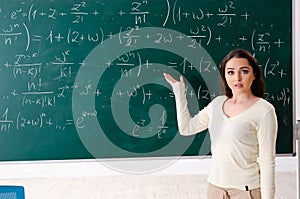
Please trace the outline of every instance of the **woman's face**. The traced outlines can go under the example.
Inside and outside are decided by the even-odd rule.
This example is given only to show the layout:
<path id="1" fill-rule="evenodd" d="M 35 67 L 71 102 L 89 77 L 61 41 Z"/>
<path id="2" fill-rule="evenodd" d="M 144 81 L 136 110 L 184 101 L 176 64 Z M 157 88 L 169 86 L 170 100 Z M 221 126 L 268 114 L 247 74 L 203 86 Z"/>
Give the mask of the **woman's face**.
<path id="1" fill-rule="evenodd" d="M 254 75 L 252 66 L 250 66 L 248 60 L 244 58 L 232 58 L 226 63 L 225 70 L 225 78 L 228 85 L 231 89 L 233 94 L 236 94 L 247 93 L 251 92 L 251 87 L 252 83 L 255 78 L 255 75 Z"/>

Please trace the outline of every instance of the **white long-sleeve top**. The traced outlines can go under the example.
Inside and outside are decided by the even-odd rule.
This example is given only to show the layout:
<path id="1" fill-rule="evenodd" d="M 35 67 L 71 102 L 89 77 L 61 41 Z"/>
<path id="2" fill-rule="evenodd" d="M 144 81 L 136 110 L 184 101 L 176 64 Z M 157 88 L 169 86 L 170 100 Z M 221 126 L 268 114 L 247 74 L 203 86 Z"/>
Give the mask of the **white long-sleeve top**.
<path id="1" fill-rule="evenodd" d="M 213 163 L 208 181 L 217 186 L 225 188 L 234 188 L 244 190 L 247 185 L 249 189 L 259 188 L 260 186 L 262 199 L 274 199 L 275 193 L 275 164 L 277 128 L 277 119 L 274 107 L 268 102 L 261 98 L 254 104 L 246 110 L 236 116 L 228 118 L 223 111 L 223 105 L 227 98 L 226 96 L 220 96 L 211 101 L 207 106 L 200 111 L 195 116 L 191 117 L 187 104 L 184 85 L 182 82 L 171 83 L 175 96 L 178 125 L 180 134 L 185 135 L 192 135 L 208 129 L 211 141 L 211 150 Z"/>

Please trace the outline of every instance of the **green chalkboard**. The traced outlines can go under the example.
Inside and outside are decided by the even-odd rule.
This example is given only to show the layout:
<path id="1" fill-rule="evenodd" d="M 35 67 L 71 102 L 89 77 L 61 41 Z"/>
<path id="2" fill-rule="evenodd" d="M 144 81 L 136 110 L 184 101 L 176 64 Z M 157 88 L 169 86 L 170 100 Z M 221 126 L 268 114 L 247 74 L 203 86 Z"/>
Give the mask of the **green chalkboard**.
<path id="1" fill-rule="evenodd" d="M 179 0 L 99 0 L 95 1 L 53 0 L 49 1 L 37 0 L 2 0 L 0 6 L 0 161 L 51 160 L 142 157 L 204 156 L 210 153 L 209 132 L 187 137 L 180 136 L 177 129 L 174 96 L 162 74 L 165 71 L 178 77 L 182 74 L 186 81 L 189 104 L 192 115 L 205 106 L 215 97 L 221 94 L 219 90 L 219 63 L 228 52 L 235 48 L 245 48 L 255 55 L 260 62 L 266 84 L 266 99 L 274 105 L 278 114 L 279 126 L 277 154 L 293 154 L 293 148 L 292 28 L 292 1 L 272 0 L 255 1 L 239 0 L 226 1 L 212 0 L 191 1 Z"/>

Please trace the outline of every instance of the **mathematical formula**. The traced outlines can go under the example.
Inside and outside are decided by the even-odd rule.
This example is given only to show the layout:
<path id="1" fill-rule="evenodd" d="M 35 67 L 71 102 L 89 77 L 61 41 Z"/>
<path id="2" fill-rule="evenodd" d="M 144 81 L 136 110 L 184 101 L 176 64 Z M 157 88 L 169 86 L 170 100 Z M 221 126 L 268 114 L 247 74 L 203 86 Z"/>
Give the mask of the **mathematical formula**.
<path id="1" fill-rule="evenodd" d="M 70 133 L 71 129 L 90 129 L 90 120 L 97 120 L 108 129 L 110 124 L 121 125 L 120 130 L 135 138 L 143 139 L 154 137 L 158 140 L 170 139 L 176 128 L 176 118 L 170 121 L 170 112 L 174 112 L 174 95 L 163 79 L 163 71 L 183 75 L 188 83 L 185 90 L 188 100 L 198 102 L 202 107 L 213 98 L 221 94 L 221 90 L 211 90 L 205 78 L 213 76 L 217 79 L 220 61 L 227 52 L 234 48 L 246 48 L 258 58 L 266 85 L 276 82 L 283 82 L 266 91 L 266 99 L 281 109 L 292 106 L 291 57 L 288 53 L 292 44 L 288 30 L 282 32 L 282 22 L 265 10 L 265 16 L 253 8 L 245 6 L 246 2 L 236 0 L 197 2 L 186 2 L 182 0 L 162 0 L 158 1 L 142 0 L 82 1 L 52 1 L 48 3 L 34 0 L 30 1 L 19 1 L 12 3 L 0 3 L 0 77 L 1 81 L 0 96 L 0 134 L 30 133 L 31 129 L 44 130 L 48 133 Z M 91 99 L 95 108 L 82 109 L 74 107 L 74 96 L 84 99 Z M 116 107 L 125 107 L 129 113 L 123 121 L 114 121 L 113 115 L 123 111 L 110 110 Z M 152 118 L 150 115 L 152 105 L 160 104 L 165 109 L 158 109 Z M 86 59 L 100 48 L 100 54 L 96 54 L 93 59 Z M 193 61 L 188 52 L 197 52 Z M 90 71 L 90 75 L 81 73 L 81 68 Z M 97 74 L 101 74 L 98 81 L 92 78 Z M 144 28 L 153 28 L 150 32 L 145 33 Z M 77 110 L 81 111 L 73 118 Z"/>

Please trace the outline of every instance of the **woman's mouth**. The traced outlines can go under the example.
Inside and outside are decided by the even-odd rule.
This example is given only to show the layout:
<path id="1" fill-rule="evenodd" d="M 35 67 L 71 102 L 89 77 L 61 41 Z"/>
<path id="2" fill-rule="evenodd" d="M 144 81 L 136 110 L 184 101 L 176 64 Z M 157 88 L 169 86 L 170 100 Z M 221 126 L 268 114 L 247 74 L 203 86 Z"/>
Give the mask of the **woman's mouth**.
<path id="1" fill-rule="evenodd" d="M 241 88 L 243 87 L 243 85 L 239 83 L 234 85 L 236 86 L 234 87 Z"/>

